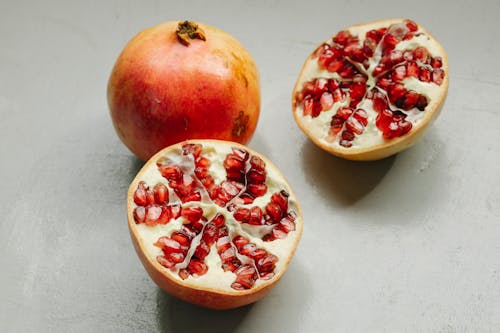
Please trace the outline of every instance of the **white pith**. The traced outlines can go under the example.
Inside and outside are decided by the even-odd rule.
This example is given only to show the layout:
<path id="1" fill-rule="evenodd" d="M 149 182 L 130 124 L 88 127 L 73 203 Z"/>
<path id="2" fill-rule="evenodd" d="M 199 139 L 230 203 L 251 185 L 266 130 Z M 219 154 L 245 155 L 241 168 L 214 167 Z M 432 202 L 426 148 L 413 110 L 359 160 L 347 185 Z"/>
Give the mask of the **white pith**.
<path id="1" fill-rule="evenodd" d="M 351 99 L 347 95 L 344 101 L 334 103 L 330 110 L 323 111 L 315 118 L 304 114 L 302 104 L 297 102 L 294 110 L 296 117 L 302 128 L 317 140 L 324 146 L 329 146 L 339 151 L 351 152 L 386 144 L 389 140 L 384 139 L 380 130 L 376 127 L 375 123 L 378 113 L 373 109 L 371 100 L 365 98 L 356 106 L 365 110 L 368 115 L 368 124 L 361 135 L 356 135 L 351 147 L 347 148 L 339 144 L 341 131 L 334 137 L 330 136 L 331 120 L 339 108 L 349 105 Z M 438 85 L 432 82 L 423 82 L 415 78 L 405 78 L 402 82 L 407 90 L 413 90 L 427 97 L 429 103 L 423 112 L 415 108 L 403 112 L 407 115 L 406 120 L 412 123 L 412 132 L 416 129 L 427 115 L 427 111 L 435 109 L 439 102 L 446 84 Z M 304 83 L 319 78 L 334 78 L 340 81 L 339 75 L 320 68 L 316 57 L 313 53 L 307 60 L 297 81 L 293 95 L 302 90 Z M 413 50 L 418 46 L 423 46 L 428 50 L 431 57 L 442 56 L 442 50 L 438 42 L 419 27 L 413 38 L 409 40 L 399 42 L 396 46 L 396 50 Z M 402 22 L 400 19 L 390 21 L 381 21 L 373 24 L 356 26 L 347 29 L 352 35 L 358 36 L 361 46 L 364 40 L 366 32 L 388 26 L 392 24 Z M 366 71 L 363 66 L 356 66 L 361 72 L 367 76 L 367 92 L 377 83 L 371 74 L 380 61 L 382 56 L 379 42 L 373 57 L 369 58 L 369 67 Z M 397 107 L 388 101 L 391 110 L 402 110 Z M 447 64 L 443 58 L 443 70 L 447 71 Z M 331 38 L 324 43 L 332 44 Z M 449 80 L 445 75 L 444 80 Z"/>
<path id="2" fill-rule="evenodd" d="M 149 168 L 143 171 L 139 180 L 145 181 L 150 188 L 160 182 L 169 188 L 169 204 L 180 204 L 184 207 L 194 206 L 203 208 L 203 216 L 209 221 L 218 213 L 225 215 L 225 224 L 228 228 L 230 239 L 237 235 L 242 235 L 257 246 L 278 257 L 274 273 L 274 277 L 268 280 L 257 279 L 252 288 L 256 288 L 260 285 L 270 283 L 277 279 L 285 269 L 300 235 L 299 229 L 302 222 L 300 216 L 296 219 L 296 230 L 288 233 L 286 239 L 267 242 L 262 241 L 262 236 L 270 232 L 274 226 L 257 226 L 241 223 L 234 220 L 231 213 L 226 208 L 217 206 L 210 201 L 207 193 L 202 194 L 203 202 L 190 202 L 182 204 L 174 192 L 169 186 L 167 181 L 160 173 L 155 164 L 151 164 Z M 207 288 L 224 292 L 239 292 L 231 287 L 237 276 L 232 272 L 224 272 L 221 267 L 222 263 L 217 251 L 215 244 L 210 247 L 210 251 L 205 260 L 209 271 L 203 276 L 190 276 L 183 281 L 178 274 L 179 269 L 186 267 L 193 252 L 201 239 L 203 231 L 192 240 L 191 246 L 184 262 L 177 265 L 172 269 L 162 268 L 170 277 L 187 286 L 195 288 Z M 180 217 L 164 225 L 148 226 L 144 224 L 137 224 L 133 225 L 148 257 L 155 263 L 156 257 L 163 254 L 161 249 L 153 244 L 162 236 L 170 236 L 172 232 L 180 230 L 185 218 Z M 292 191 L 287 186 L 280 172 L 272 165 L 266 162 L 266 184 L 268 189 L 265 195 L 256 199 L 245 207 L 259 206 L 265 214 L 265 206 L 270 200 L 271 195 L 284 189 L 290 194 L 288 201 L 289 209 L 297 213 L 299 208 Z M 204 144 L 202 148 L 202 156 L 210 160 L 211 165 L 209 171 L 217 185 L 226 178 L 226 172 L 223 166 L 223 162 L 227 155 L 232 152 L 233 145 L 229 144 L 219 143 L 208 146 Z M 193 162 L 191 157 L 182 156 L 180 148 L 165 153 L 164 157 L 168 158 L 174 164 L 182 164 L 188 168 L 190 163 L 192 168 Z M 238 254 L 237 255 L 243 264 L 249 263 L 251 259 Z M 131 207 L 137 207 L 131 198 Z"/>

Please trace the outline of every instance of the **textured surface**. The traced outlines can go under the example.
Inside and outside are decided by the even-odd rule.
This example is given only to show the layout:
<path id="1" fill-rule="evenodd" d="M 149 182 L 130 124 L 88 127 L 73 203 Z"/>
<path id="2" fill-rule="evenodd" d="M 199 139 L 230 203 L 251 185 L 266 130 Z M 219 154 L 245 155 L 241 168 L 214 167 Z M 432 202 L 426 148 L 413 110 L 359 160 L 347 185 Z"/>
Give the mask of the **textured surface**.
<path id="1" fill-rule="evenodd" d="M 36 332 L 138 331 L 195 332 L 201 327 L 207 332 L 347 332 L 500 332 L 500 144 L 499 43 L 494 41 L 500 4 L 497 0 L 479 4 L 458 1 L 392 1 L 382 5 L 364 1 L 259 1 L 200 2 L 144 1 L 83 2 L 79 1 L 0 1 L 0 173 L 3 177 L 0 189 L 0 332 Z M 125 149 L 113 131 L 106 105 L 105 91 L 108 75 L 121 48 L 139 29 L 179 17 L 199 20 L 226 30 L 239 39 L 255 57 L 262 77 L 262 116 L 250 146 L 271 158 L 281 168 L 302 201 L 305 218 L 304 236 L 287 274 L 267 298 L 253 305 L 227 312 L 215 312 L 191 306 L 162 293 L 148 278 L 132 248 L 126 225 L 125 202 L 126 187 L 142 164 Z M 441 115 L 420 144 L 401 154 L 378 162 L 356 163 L 341 160 L 318 150 L 297 128 L 291 115 L 290 94 L 304 59 L 318 43 L 347 25 L 389 17 L 410 17 L 430 30 L 448 52 L 451 71 L 449 96 Z"/>

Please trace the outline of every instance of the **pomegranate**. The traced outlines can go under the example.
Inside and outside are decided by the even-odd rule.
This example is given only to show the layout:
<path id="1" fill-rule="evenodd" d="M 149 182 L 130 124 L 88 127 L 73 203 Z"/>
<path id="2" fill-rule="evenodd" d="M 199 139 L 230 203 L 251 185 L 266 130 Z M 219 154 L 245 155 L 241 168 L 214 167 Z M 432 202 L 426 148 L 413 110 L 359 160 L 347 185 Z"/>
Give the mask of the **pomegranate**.
<path id="1" fill-rule="evenodd" d="M 293 91 L 292 101 L 294 118 L 299 126 L 316 145 L 333 154 L 350 160 L 376 160 L 392 155 L 414 144 L 439 114 L 445 99 L 448 87 L 448 61 L 444 49 L 425 29 L 409 19 L 391 19 L 353 26 L 341 31 L 318 47 L 306 60 Z"/>
<path id="2" fill-rule="evenodd" d="M 226 309 L 238 307 L 258 300 L 267 294 L 284 273 L 295 250 L 302 233 L 302 215 L 298 201 L 289 185 L 276 167 L 263 156 L 248 148 L 233 142 L 214 140 L 190 140 L 165 148 L 152 157 L 140 171 L 130 186 L 127 200 L 129 229 L 136 250 L 145 268 L 155 283 L 170 294 L 186 301 L 209 308 Z"/>
<path id="3" fill-rule="evenodd" d="M 260 109 L 260 94 L 259 77 L 256 65 L 251 56 L 237 40 L 225 32 L 204 24 L 185 21 L 164 23 L 140 32 L 127 44 L 115 64 L 109 80 L 107 94 L 111 117 L 118 136 L 127 147 L 142 160 L 146 160 L 162 148 L 187 139 L 218 139 L 246 143 L 250 140 L 257 125 Z"/>

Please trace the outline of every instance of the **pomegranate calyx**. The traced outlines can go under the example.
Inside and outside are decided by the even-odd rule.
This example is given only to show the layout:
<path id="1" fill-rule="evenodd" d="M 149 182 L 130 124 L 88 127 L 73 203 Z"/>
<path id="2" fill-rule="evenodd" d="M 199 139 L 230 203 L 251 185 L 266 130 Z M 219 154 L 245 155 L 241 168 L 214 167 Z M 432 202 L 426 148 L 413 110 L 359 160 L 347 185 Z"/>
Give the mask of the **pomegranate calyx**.
<path id="1" fill-rule="evenodd" d="M 191 44 L 191 40 L 195 39 L 199 39 L 205 41 L 206 39 L 204 31 L 195 23 L 187 20 L 179 23 L 177 28 L 176 33 L 178 39 L 183 45 L 188 46 Z"/>

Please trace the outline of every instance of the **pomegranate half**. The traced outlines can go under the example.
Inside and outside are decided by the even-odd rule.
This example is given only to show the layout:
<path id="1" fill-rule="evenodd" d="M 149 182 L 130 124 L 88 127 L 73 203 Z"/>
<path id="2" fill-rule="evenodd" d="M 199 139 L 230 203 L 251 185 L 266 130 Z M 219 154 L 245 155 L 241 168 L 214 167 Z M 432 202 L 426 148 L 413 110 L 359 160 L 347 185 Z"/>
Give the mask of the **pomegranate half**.
<path id="1" fill-rule="evenodd" d="M 163 148 L 188 139 L 216 139 L 247 143 L 251 138 L 256 128 L 260 110 L 260 90 L 258 70 L 252 57 L 236 39 L 225 32 L 205 24 L 186 21 L 176 21 L 161 24 L 140 32 L 126 45 L 116 62 L 109 79 L 107 94 L 110 113 L 116 132 L 123 143 L 142 160 L 146 160 Z"/>
<path id="2" fill-rule="evenodd" d="M 277 168 L 263 156 L 252 150 L 236 143 L 216 140 L 190 140 L 165 148 L 152 157 L 140 171 L 130 185 L 127 200 L 129 230 L 136 250 L 145 268 L 155 283 L 171 295 L 201 306 L 217 309 L 230 309 L 254 302 L 267 294 L 284 273 L 293 255 L 302 233 L 302 213 L 297 199 L 289 185 Z"/>
<path id="3" fill-rule="evenodd" d="M 340 157 L 353 160 L 376 160 L 392 155 L 413 145 L 436 118 L 442 108 L 448 89 L 448 60 L 443 48 L 423 27 L 408 19 L 391 19 L 353 26 L 339 32 L 334 36 L 321 44 L 308 58 L 304 64 L 293 91 L 292 100 L 294 118 L 299 126 L 316 145 L 329 152 Z"/>

